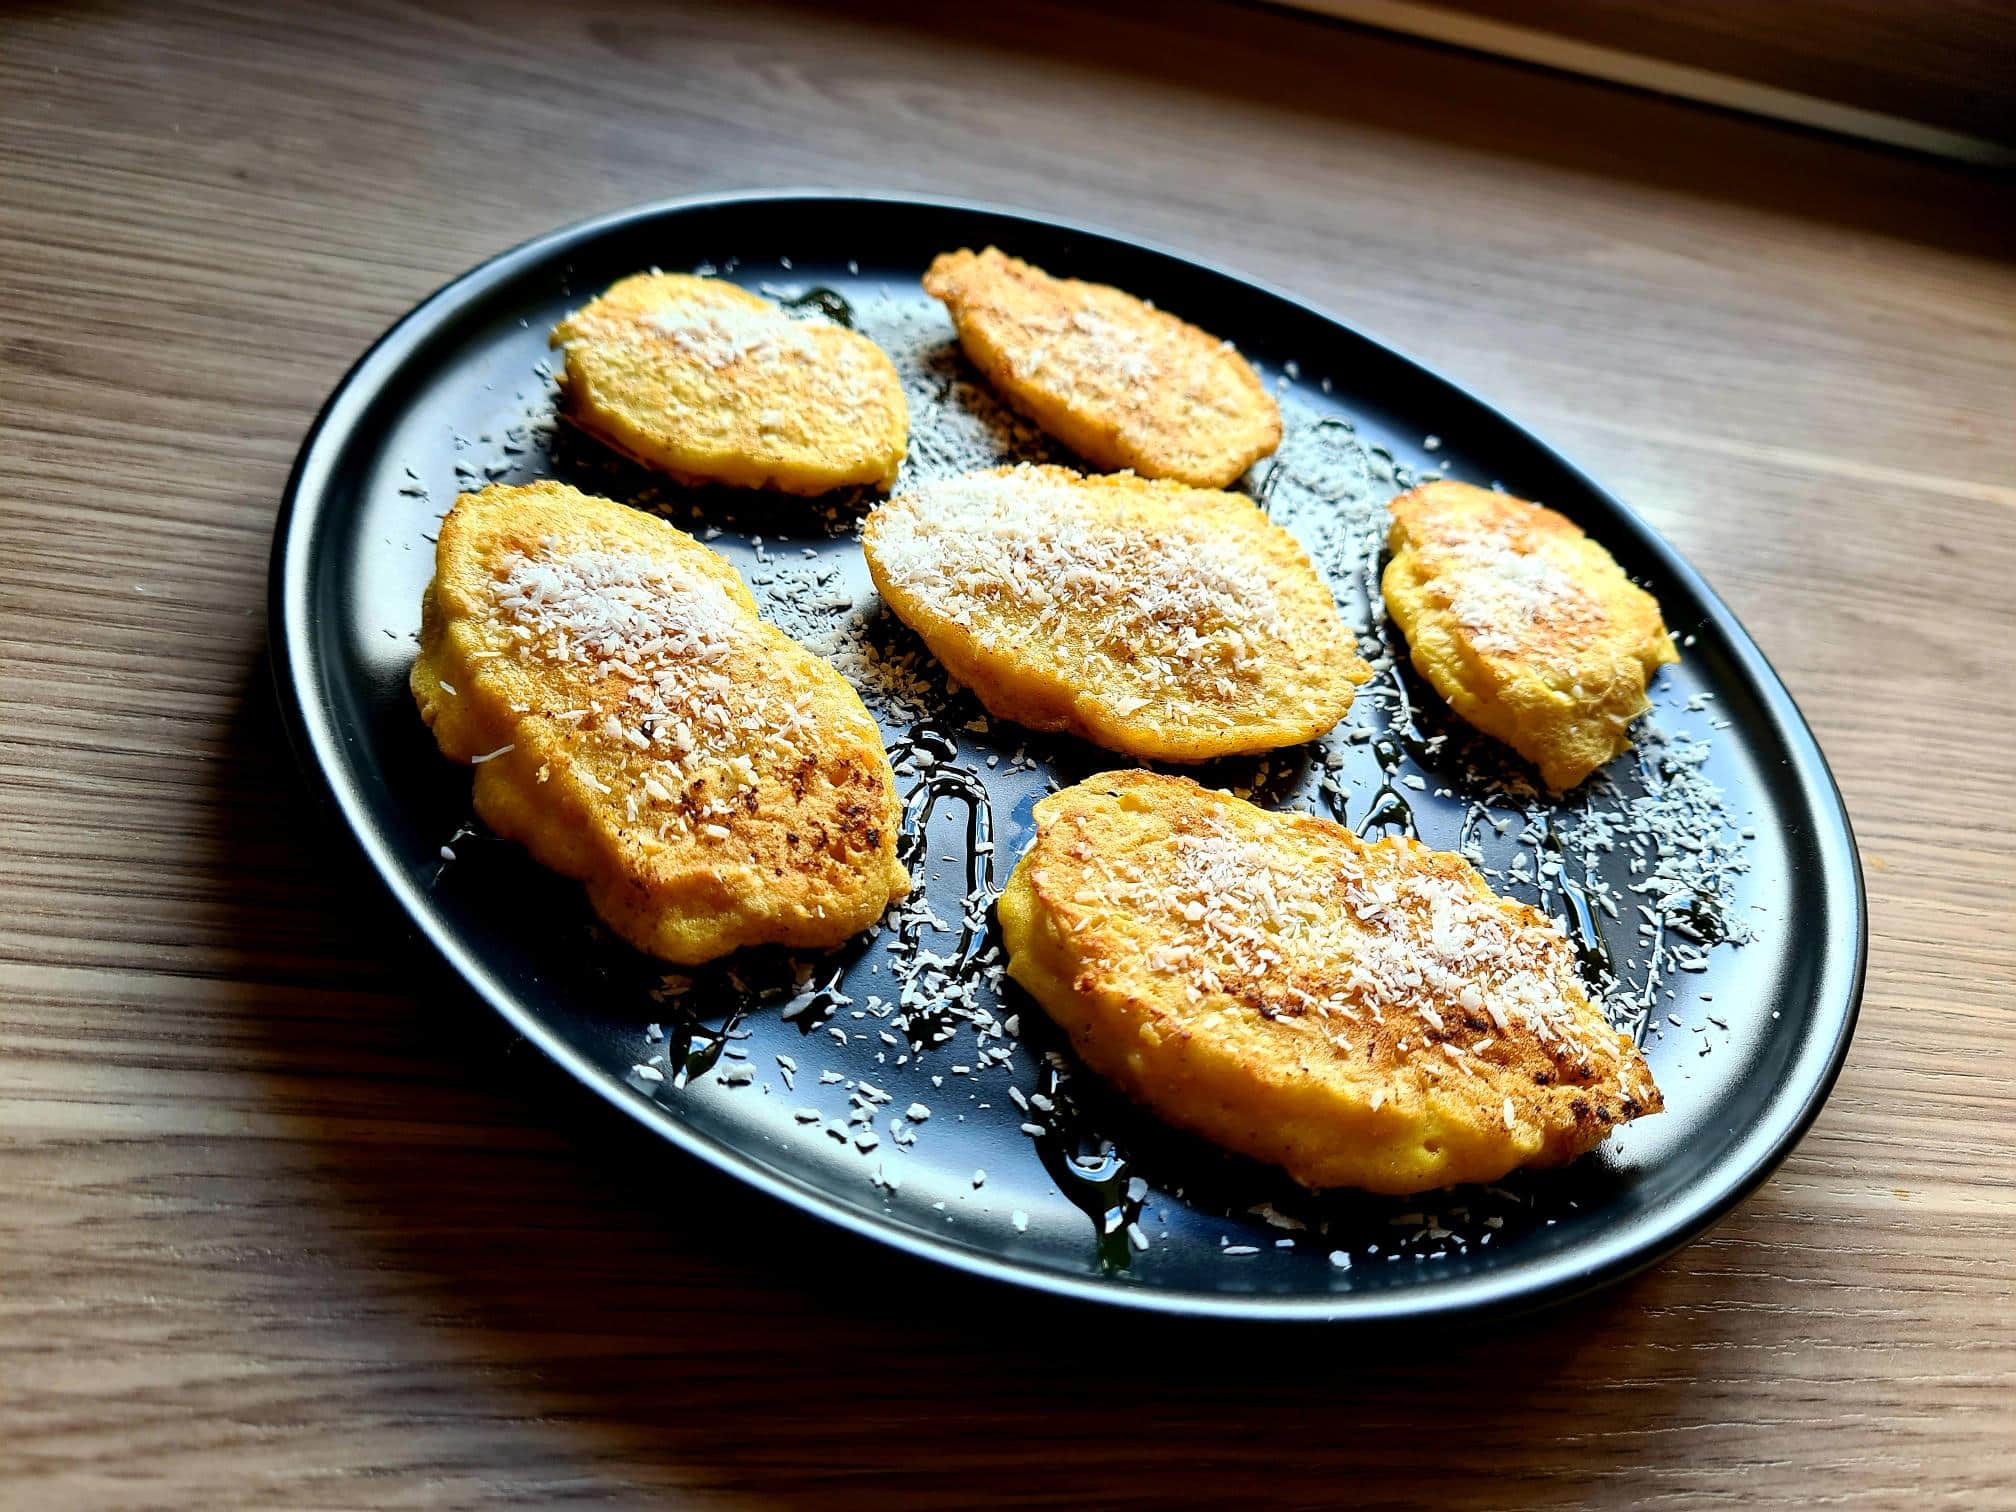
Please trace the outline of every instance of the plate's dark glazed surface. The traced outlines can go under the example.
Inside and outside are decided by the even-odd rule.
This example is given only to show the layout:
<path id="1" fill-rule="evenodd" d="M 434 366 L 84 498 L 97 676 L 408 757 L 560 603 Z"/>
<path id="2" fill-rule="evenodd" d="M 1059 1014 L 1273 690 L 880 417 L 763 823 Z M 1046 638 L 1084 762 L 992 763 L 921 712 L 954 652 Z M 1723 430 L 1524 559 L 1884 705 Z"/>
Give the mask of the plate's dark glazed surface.
<path id="1" fill-rule="evenodd" d="M 368 354 L 337 391 L 305 444 L 277 530 L 270 606 L 276 674 L 301 752 L 407 914 L 464 979 L 568 1072 L 688 1151 L 848 1228 L 991 1277 L 1136 1307 L 1253 1318 L 1376 1319 L 1535 1304 L 1630 1272 L 1697 1234 L 1767 1174 L 1818 1112 L 1846 1051 L 1860 990 L 1865 935 L 1859 869 L 1845 814 L 1818 749 L 1774 673 L 1701 579 L 1623 507 L 1542 444 L 1448 382 L 1289 298 L 1173 256 L 1073 227 L 957 204 L 806 193 L 651 206 L 564 231 L 494 259 L 429 299 Z M 1413 826 L 1432 845 L 1472 845 L 1498 885 L 1566 919 L 1623 1023 L 1639 1028 L 1668 1105 L 1568 1171 L 1413 1199 L 1316 1198 L 1162 1130 L 1072 1070 L 1042 1015 L 993 977 L 987 921 L 961 935 L 961 908 L 1004 880 L 1044 790 L 1124 761 L 1088 747 L 992 724 L 875 605 L 852 533 L 862 501 L 817 504 L 678 490 L 552 427 L 545 333 L 559 315 L 628 272 L 703 267 L 785 298 L 806 293 L 888 346 L 912 393 L 912 479 L 1046 450 L 977 386 L 916 278 L 935 251 L 990 241 L 1052 270 L 1121 284 L 1233 340 L 1282 390 L 1289 438 L 1246 482 L 1310 547 L 1383 672 L 1345 726 L 1320 745 L 1196 772 L 1205 781 L 1338 815 L 1362 829 Z M 576 889 L 470 825 L 467 772 L 440 759 L 404 687 L 436 520 L 460 488 L 548 475 L 660 510 L 732 557 L 775 617 L 852 674 L 884 724 L 912 805 L 923 903 L 833 958 L 795 962 L 757 953 L 679 983 L 597 931 Z M 1526 790 L 1519 768 L 1445 718 L 1375 619 L 1366 592 L 1384 498 L 1431 469 L 1543 500 L 1578 520 L 1659 596 L 1685 656 L 1656 682 L 1654 724 L 1640 751 L 1569 800 Z"/>

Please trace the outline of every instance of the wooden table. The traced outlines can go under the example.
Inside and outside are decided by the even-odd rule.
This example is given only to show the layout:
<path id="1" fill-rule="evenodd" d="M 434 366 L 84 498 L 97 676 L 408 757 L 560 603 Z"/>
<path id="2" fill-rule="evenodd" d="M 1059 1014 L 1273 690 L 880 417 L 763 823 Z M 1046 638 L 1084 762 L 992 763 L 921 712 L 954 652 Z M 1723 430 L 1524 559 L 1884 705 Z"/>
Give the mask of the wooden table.
<path id="1" fill-rule="evenodd" d="M 869 19 L 819 7 L 352 3 L 297 11 L 247 4 L 13 6 L 0 30 L 0 1496 L 6 1506 L 471 1504 L 671 1493 L 702 1506 L 1897 1504 L 2016 1505 L 2016 1116 L 2016 810 L 2009 663 L 2016 627 L 2016 198 L 2007 182 L 1270 11 L 1218 7 L 910 6 Z M 1037 1308 L 838 1241 L 598 1118 L 424 966 L 306 798 L 277 730 L 264 655 L 264 572 L 276 496 L 313 410 L 363 345 L 420 295 L 491 252 L 564 221 L 643 199 L 710 188 L 822 183 L 967 194 L 1098 221 L 1232 264 L 1312 298 L 1471 383 L 1584 460 L 1711 576 L 1785 674 L 1834 762 L 1865 848 L 1874 938 L 1861 1032 L 1828 1110 L 1783 1171 L 1706 1240 L 1600 1299 L 1464 1335 L 1211 1334 Z"/>

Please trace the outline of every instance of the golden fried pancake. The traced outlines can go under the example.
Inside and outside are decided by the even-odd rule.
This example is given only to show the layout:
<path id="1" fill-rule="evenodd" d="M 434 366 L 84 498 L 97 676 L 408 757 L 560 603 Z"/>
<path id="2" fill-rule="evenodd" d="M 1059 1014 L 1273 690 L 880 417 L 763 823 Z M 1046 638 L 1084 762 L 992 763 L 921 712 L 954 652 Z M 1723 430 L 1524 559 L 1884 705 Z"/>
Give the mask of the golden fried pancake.
<path id="1" fill-rule="evenodd" d="M 1056 278 L 991 246 L 979 254 L 966 250 L 938 255 L 924 277 L 924 290 L 945 303 L 967 354 L 1005 399 L 1095 466 L 1215 488 L 1231 483 L 1281 442 L 1280 411 L 1251 366 L 1227 343 L 1114 287 Z"/>
<path id="2" fill-rule="evenodd" d="M 1036 804 L 1037 838 L 998 902 L 1010 973 L 1068 1033 L 1085 1064 L 1167 1120 L 1241 1153 L 1282 1167 L 1308 1187 L 1350 1186 L 1393 1195 L 1498 1178 L 1517 1167 L 1561 1165 L 1597 1145 L 1613 1127 L 1663 1105 L 1641 1053 L 1585 997 L 1570 942 L 1537 910 L 1496 896 L 1466 860 L 1396 836 L 1369 844 L 1332 821 L 1264 810 L 1180 778 L 1133 771 L 1100 774 Z"/>
<path id="3" fill-rule="evenodd" d="M 1649 708 L 1646 686 L 1656 668 L 1679 659 L 1654 597 L 1630 581 L 1607 551 L 1561 514 L 1507 495 L 1452 481 L 1416 488 L 1391 502 L 1390 563 L 1381 580 L 1386 606 L 1408 639 L 1413 664 L 1460 716 L 1534 762 L 1550 787 L 1570 789 L 1630 746 L 1626 727 Z"/>
<path id="4" fill-rule="evenodd" d="M 561 380 L 567 417 L 618 449 L 685 482 L 709 481 L 809 495 L 851 485 L 889 486 L 894 480 L 907 446 L 908 410 L 897 373 L 886 355 L 867 338 L 826 321 L 795 319 L 771 302 L 722 280 L 655 272 L 626 278 L 557 325 L 551 339 L 565 356 Z"/>
<path id="5" fill-rule="evenodd" d="M 1086 477 L 1062 467 L 1021 466 L 927 483 L 881 506 L 865 522 L 863 544 L 871 575 L 885 602 L 992 713 L 1037 729 L 1069 731 L 1127 755 L 1183 763 L 1313 740 L 1341 719 L 1368 673 L 1327 589 L 1299 545 L 1245 497 L 1120 474 Z"/>
<path id="6" fill-rule="evenodd" d="M 748 589 L 728 562 L 658 518 L 548 481 L 463 495 L 442 522 L 411 688 L 445 755 L 475 765 L 475 810 L 496 833 L 523 843 L 540 862 L 584 882 L 596 911 L 640 950 L 692 965 L 754 943 L 828 947 L 873 923 L 910 885 L 896 854 L 900 810 L 878 728 L 841 675 L 760 617 Z"/>

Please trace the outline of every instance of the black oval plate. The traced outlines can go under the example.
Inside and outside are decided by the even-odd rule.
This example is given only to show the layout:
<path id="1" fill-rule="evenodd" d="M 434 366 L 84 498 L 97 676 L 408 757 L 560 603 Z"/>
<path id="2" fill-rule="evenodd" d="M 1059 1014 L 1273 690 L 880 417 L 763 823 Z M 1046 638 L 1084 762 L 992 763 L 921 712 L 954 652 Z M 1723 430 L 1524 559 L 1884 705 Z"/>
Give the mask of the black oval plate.
<path id="1" fill-rule="evenodd" d="M 300 751 L 399 903 L 469 985 L 569 1073 L 688 1152 L 848 1229 L 998 1280 L 1139 1308 L 1253 1318 L 1342 1320 L 1454 1314 L 1561 1297 L 1633 1271 L 1693 1237 L 1763 1179 L 1801 1136 L 1827 1095 L 1850 1041 L 1862 979 L 1865 929 L 1859 867 L 1844 809 L 1818 748 L 1776 675 L 1701 578 L 1625 508 L 1538 440 L 1456 386 L 1292 298 L 1172 254 L 1073 226 L 964 204 L 797 192 L 690 200 L 614 214 L 510 251 L 450 284 L 396 325 L 347 376 L 306 438 L 277 526 L 269 608 L 276 675 Z M 1036 796 L 1120 761 L 1079 744 L 989 724 L 900 626 L 876 612 L 851 529 L 864 500 L 806 503 L 676 489 L 552 427 L 545 333 L 559 316 L 619 277 L 647 267 L 711 270 L 786 298 L 823 287 L 897 358 L 913 397 L 912 479 L 1049 449 L 977 385 L 916 279 L 936 251 L 992 241 L 1051 270 L 1122 285 L 1235 341 L 1281 389 L 1289 438 L 1246 482 L 1310 544 L 1383 671 L 1344 727 L 1323 744 L 1197 775 L 1374 829 L 1411 823 L 1434 845 L 1472 844 L 1505 889 L 1542 903 L 1613 959 L 1590 970 L 1643 1039 L 1668 1105 L 1566 1171 L 1411 1199 L 1310 1198 L 1269 1173 L 1171 1134 L 1078 1075 L 1043 1017 L 993 981 L 985 908 L 961 937 L 963 895 L 996 886 L 1027 841 Z M 468 773 L 439 758 L 404 687 L 436 519 L 461 488 L 545 475 L 662 510 L 730 555 L 782 621 L 864 679 L 910 792 L 931 910 L 821 961 L 751 953 L 682 985 L 597 930 L 577 891 L 468 822 Z M 1384 499 L 1432 469 L 1543 500 L 1578 520 L 1659 596 L 1686 658 L 1658 678 L 1653 736 L 1573 799 L 1521 792 L 1521 769 L 1450 721 L 1404 665 L 1366 598 Z M 921 1006 L 891 1011 L 902 975 Z"/>

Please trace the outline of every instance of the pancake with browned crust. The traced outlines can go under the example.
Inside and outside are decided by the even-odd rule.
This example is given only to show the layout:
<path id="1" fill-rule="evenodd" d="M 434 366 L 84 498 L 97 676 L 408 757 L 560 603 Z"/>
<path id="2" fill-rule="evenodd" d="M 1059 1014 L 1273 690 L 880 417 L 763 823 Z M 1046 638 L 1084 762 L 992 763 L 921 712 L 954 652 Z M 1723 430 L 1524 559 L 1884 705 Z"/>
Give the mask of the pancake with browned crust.
<path id="1" fill-rule="evenodd" d="M 1369 844 L 1338 823 L 1295 813 L 1273 813 L 1180 778 L 1134 771 L 1100 774 L 1036 804 L 1037 837 L 998 902 L 1010 973 L 1067 1032 L 1085 1064 L 1171 1123 L 1287 1171 L 1302 1184 L 1400 1194 L 1568 1162 L 1601 1142 L 1615 1125 L 1659 1110 L 1663 1103 L 1641 1053 L 1584 994 L 1571 942 L 1536 909 L 1496 896 L 1467 860 L 1396 836 Z"/>
<path id="2" fill-rule="evenodd" d="M 560 374 L 566 417 L 617 449 L 684 482 L 713 482 L 810 496 L 850 485 L 892 485 L 907 447 L 908 409 L 898 376 L 888 357 L 866 337 L 823 320 L 794 318 L 777 305 L 723 280 L 653 272 L 626 278 L 558 324 L 551 337 L 565 360 Z"/>
<path id="3" fill-rule="evenodd" d="M 1653 596 L 1632 583 L 1606 550 L 1560 513 L 1508 495 L 1456 482 L 1437 482 L 1413 490 L 1391 501 L 1390 562 L 1381 580 L 1385 603 L 1409 642 L 1412 663 L 1460 716 L 1532 761 L 1550 787 L 1570 789 L 1629 747 L 1628 725 L 1648 710 L 1647 683 L 1657 668 L 1680 659 Z"/>
<path id="4" fill-rule="evenodd" d="M 548 481 L 463 495 L 442 522 L 411 689 L 444 754 L 475 765 L 475 811 L 496 833 L 523 843 L 543 864 L 585 883 L 594 909 L 630 944 L 675 963 L 697 964 L 751 943 L 829 947 L 873 923 L 910 885 L 896 854 L 900 811 L 879 730 L 843 677 L 760 617 L 748 589 L 726 560 L 658 518 Z"/>
<path id="5" fill-rule="evenodd" d="M 1118 288 L 1056 277 L 991 247 L 940 254 L 924 276 L 925 292 L 945 302 L 966 353 L 1007 401 L 1095 466 L 1212 488 L 1227 486 L 1281 443 L 1279 408 L 1253 369 L 1228 343 Z"/>
<path id="6" fill-rule="evenodd" d="M 863 529 L 870 573 L 885 602 L 992 713 L 1037 729 L 1069 731 L 1128 756 L 1182 762 L 1267 750 L 1320 737 L 1344 715 L 1368 673 L 1326 587 L 1300 545 L 1243 496 L 1120 475 L 1083 476 L 1065 468 L 1021 466 L 926 483 L 876 509 Z"/>

